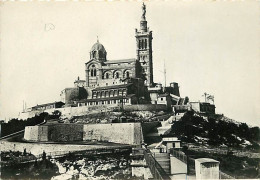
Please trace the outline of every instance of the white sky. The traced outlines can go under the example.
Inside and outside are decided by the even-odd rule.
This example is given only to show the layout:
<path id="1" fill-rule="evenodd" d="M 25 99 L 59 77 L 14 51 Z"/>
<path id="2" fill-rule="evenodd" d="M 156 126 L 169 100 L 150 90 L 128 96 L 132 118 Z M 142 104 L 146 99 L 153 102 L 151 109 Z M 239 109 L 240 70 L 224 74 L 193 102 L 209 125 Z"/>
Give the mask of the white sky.
<path id="1" fill-rule="evenodd" d="M 95 42 L 97 36 L 106 49 L 108 59 L 136 58 L 136 51 L 135 28 L 139 28 L 139 23 L 141 16 L 141 2 L 75 2 L 43 3 L 35 2 L 31 3 L 5 2 L 0 5 L 0 30 L 1 46 L 0 57 L 1 61 L 0 98 L 0 119 L 16 116 L 22 109 L 24 99 L 29 107 L 38 104 L 56 101 L 60 100 L 59 95 L 61 90 L 67 87 L 72 87 L 75 79 L 79 76 L 85 79 L 84 65 L 89 59 L 89 51 Z M 254 125 L 260 125 L 260 36 L 259 32 L 260 24 L 259 18 L 260 14 L 258 1 L 246 1 L 196 2 L 186 1 L 160 1 L 146 2 L 148 25 L 153 32 L 153 48 L 154 76 L 155 82 L 163 82 L 163 63 L 165 59 L 167 71 L 167 83 L 178 82 L 180 87 L 181 96 L 189 96 L 191 101 L 203 100 L 202 94 L 206 92 L 215 96 L 216 111 L 236 120 Z M 55 26 L 55 30 L 46 30 L 44 25 L 50 23 Z"/>

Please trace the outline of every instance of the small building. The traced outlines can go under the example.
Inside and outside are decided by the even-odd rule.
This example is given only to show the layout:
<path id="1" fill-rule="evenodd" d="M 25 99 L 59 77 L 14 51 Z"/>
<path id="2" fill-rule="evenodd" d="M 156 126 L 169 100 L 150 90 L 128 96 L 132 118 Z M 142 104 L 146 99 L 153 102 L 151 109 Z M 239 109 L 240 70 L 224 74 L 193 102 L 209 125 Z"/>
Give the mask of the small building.
<path id="1" fill-rule="evenodd" d="M 205 102 L 189 102 L 190 106 L 191 109 L 197 112 L 204 113 L 216 114 L 215 113 L 215 106 L 216 105 Z"/>
<path id="2" fill-rule="evenodd" d="M 164 137 L 162 141 L 165 143 L 166 143 L 166 152 L 169 152 L 171 148 L 176 149 L 180 149 L 181 147 L 181 141 L 177 139 L 179 138 L 175 137 Z"/>
<path id="3" fill-rule="evenodd" d="M 180 95 L 178 83 L 174 82 L 170 83 L 170 86 L 167 87 L 166 86 L 164 92 L 167 93 L 172 94 L 176 96 L 180 97 Z"/>
<path id="4" fill-rule="evenodd" d="M 80 80 L 79 76 L 78 78 L 74 83 L 74 87 L 84 87 L 86 83 L 86 81 L 84 80 Z"/>
<path id="5" fill-rule="evenodd" d="M 172 102 L 171 97 L 169 94 L 160 94 L 159 96 L 158 94 L 157 103 L 158 104 L 165 104 L 169 110 L 170 109 L 171 109 Z"/>
<path id="6" fill-rule="evenodd" d="M 73 104 L 74 101 L 76 101 L 84 99 L 88 97 L 88 93 L 84 87 L 80 87 L 79 84 L 77 87 L 67 88 L 65 88 L 62 92 L 61 90 L 60 98 L 61 96 L 61 101 L 65 103 L 66 105 L 71 104 Z M 75 85 L 76 87 L 76 84 Z"/>
<path id="7" fill-rule="evenodd" d="M 196 179 L 202 179 L 200 180 L 209 179 L 219 179 L 219 161 L 213 160 L 215 159 L 205 158 L 199 158 L 201 159 L 197 159 L 196 158 L 195 163 Z"/>
<path id="8" fill-rule="evenodd" d="M 60 101 L 58 102 L 49 103 L 45 104 L 37 105 L 33 107 L 29 108 L 33 111 L 38 110 L 44 110 L 57 108 L 61 108 L 64 104 L 64 103 Z"/>

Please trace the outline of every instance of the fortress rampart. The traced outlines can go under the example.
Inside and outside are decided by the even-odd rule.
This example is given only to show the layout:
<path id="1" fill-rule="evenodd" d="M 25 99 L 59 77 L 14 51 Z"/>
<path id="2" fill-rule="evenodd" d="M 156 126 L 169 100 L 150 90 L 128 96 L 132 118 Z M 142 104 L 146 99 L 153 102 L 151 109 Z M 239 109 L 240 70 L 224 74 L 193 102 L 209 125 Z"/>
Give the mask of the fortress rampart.
<path id="1" fill-rule="evenodd" d="M 37 126 L 28 126 L 25 128 L 24 139 L 28 141 L 37 142 L 61 142 L 84 141 L 94 141 L 92 140 L 110 142 L 125 144 L 136 145 L 140 145 L 143 141 L 143 135 L 142 130 L 141 123 L 112 123 L 110 124 L 57 124 Z"/>

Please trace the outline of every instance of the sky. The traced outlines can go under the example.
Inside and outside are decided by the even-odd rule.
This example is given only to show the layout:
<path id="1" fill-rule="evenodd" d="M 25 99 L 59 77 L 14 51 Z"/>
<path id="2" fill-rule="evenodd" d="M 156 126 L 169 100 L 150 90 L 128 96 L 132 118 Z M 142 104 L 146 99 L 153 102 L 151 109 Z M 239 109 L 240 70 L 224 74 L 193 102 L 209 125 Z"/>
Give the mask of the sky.
<path id="1" fill-rule="evenodd" d="M 0 8 L 0 118 L 3 119 L 17 116 L 23 109 L 23 101 L 26 102 L 27 107 L 60 100 L 60 92 L 67 87 L 73 87 L 73 83 L 79 75 L 80 79 L 85 79 L 84 63 L 89 62 L 89 52 L 92 46 L 97 40 L 97 36 L 106 49 L 108 60 L 136 58 L 136 49 L 135 28 L 139 28 L 142 2 L 116 2 L 2 2 Z M 164 83 L 163 70 L 165 60 L 167 76 L 167 85 L 171 82 L 179 82 L 181 97 L 189 96 L 190 101 L 202 101 L 204 92 L 215 96 L 216 111 L 238 121 L 260 126 L 260 28 L 260 20 L 259 1 L 247 1 L 152 1 L 146 2 L 146 17 L 148 25 L 153 32 L 153 47 L 154 81 Z"/>

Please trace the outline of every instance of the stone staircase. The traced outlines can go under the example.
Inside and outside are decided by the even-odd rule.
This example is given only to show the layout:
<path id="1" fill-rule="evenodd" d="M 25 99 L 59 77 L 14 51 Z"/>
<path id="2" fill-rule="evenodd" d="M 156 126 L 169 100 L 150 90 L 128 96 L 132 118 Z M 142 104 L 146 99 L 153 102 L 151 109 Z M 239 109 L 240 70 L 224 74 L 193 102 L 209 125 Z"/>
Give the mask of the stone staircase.
<path id="1" fill-rule="evenodd" d="M 165 171 L 168 175 L 169 174 L 171 173 L 170 170 L 170 154 L 168 153 L 154 153 L 154 157 L 156 160 L 161 166 Z"/>

